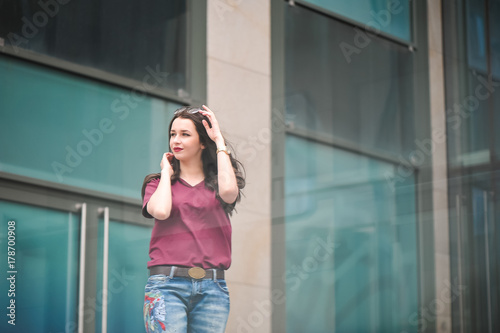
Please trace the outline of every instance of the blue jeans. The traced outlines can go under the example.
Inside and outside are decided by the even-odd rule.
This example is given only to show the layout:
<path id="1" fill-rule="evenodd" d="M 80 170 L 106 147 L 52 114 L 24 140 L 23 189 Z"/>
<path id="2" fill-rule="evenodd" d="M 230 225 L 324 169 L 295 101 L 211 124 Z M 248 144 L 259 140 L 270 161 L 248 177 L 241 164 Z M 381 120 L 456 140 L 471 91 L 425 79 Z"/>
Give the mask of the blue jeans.
<path id="1" fill-rule="evenodd" d="M 224 279 L 196 279 L 181 277 L 173 277 L 161 274 L 149 276 L 145 289 L 145 296 L 143 312 L 146 332 L 162 333 L 160 332 L 177 333 L 224 333 L 229 313 L 230 306 L 228 289 Z"/>

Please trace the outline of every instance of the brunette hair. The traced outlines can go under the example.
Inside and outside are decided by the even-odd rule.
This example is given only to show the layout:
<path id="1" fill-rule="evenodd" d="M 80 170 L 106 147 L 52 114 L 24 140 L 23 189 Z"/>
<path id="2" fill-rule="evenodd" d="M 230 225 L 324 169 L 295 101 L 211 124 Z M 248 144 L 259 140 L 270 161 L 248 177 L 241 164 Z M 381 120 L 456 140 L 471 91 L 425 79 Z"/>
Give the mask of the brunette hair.
<path id="1" fill-rule="evenodd" d="M 168 132 L 170 141 L 170 133 L 173 122 L 176 118 L 181 118 L 190 119 L 194 124 L 201 143 L 206 147 L 202 152 L 202 161 L 205 180 L 205 186 L 211 190 L 216 192 L 216 197 L 221 204 L 225 212 L 231 216 L 237 202 L 241 201 L 242 189 L 246 186 L 245 177 L 243 173 L 244 169 L 242 163 L 237 160 L 234 155 L 234 151 L 230 143 L 224 139 L 226 144 L 231 152 L 229 156 L 236 178 L 239 191 L 236 201 L 231 204 L 226 203 L 220 198 L 218 190 L 218 177 L 217 158 L 216 151 L 217 147 L 214 141 L 209 137 L 201 120 L 206 120 L 210 127 L 212 126 L 208 118 L 199 113 L 200 108 L 187 106 L 184 106 L 175 111 L 174 116 L 169 125 Z M 144 180 L 141 192 L 142 198 L 144 201 L 145 190 L 148 183 L 154 179 L 161 179 L 161 173 L 154 173 L 146 176 Z M 174 157 L 172 161 L 174 173 L 171 177 L 171 183 L 179 180 L 180 170 L 180 162 Z"/>

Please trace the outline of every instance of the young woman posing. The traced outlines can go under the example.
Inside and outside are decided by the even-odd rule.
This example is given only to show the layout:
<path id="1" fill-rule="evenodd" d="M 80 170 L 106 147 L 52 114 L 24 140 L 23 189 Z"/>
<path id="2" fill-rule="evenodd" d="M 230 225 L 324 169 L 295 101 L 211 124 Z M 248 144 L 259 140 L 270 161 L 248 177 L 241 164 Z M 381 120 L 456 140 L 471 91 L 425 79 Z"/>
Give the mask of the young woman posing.
<path id="1" fill-rule="evenodd" d="M 231 264 L 231 226 L 229 217 L 241 198 L 241 190 L 246 184 L 240 168 L 241 164 L 228 149 L 214 114 L 208 107 L 183 107 L 177 110 L 169 126 L 170 140 L 170 152 L 164 154 L 161 161 L 161 173 L 146 175 L 142 189 L 143 206 L 142 213 L 145 217 L 155 219 L 150 244 L 148 268 L 150 273 L 145 289 L 144 312 L 146 332 L 224 333 L 229 311 L 229 295 L 224 274 Z"/>

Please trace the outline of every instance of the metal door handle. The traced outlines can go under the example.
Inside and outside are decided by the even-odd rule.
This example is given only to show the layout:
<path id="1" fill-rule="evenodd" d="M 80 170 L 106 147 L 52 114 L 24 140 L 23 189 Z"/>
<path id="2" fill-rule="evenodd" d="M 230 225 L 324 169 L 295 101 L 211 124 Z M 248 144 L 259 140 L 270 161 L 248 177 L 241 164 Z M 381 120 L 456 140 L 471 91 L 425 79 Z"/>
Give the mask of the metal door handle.
<path id="1" fill-rule="evenodd" d="M 462 246 L 462 224 L 461 207 L 462 199 L 460 194 L 456 194 L 456 205 L 457 227 L 457 246 L 458 268 L 458 274 L 459 284 L 463 286 L 462 263 L 462 252 L 461 254 Z M 460 332 L 463 333 L 464 327 L 464 311 L 463 296 L 461 293 L 459 296 L 459 302 L 460 324 Z"/>
<path id="2" fill-rule="evenodd" d="M 78 333 L 83 333 L 84 303 L 85 281 L 85 276 L 86 242 L 86 227 L 87 211 L 87 207 L 86 203 L 77 204 L 77 209 L 80 209 L 81 213 L 80 234 L 80 253 L 79 257 L 80 262 L 79 269 L 79 287 L 78 310 Z"/>
<path id="3" fill-rule="evenodd" d="M 107 333 L 107 321 L 108 299 L 108 266 L 109 244 L 109 207 L 104 207 L 99 209 L 99 213 L 102 213 L 104 218 L 104 224 L 103 247 L 103 270 L 102 293 L 102 324 L 101 333 Z"/>
<path id="4" fill-rule="evenodd" d="M 489 199 L 487 191 L 483 191 L 483 197 L 484 203 L 483 207 L 485 235 L 485 254 L 486 268 L 487 290 L 488 312 L 488 332 L 492 333 L 492 321 L 491 298 L 491 292 L 490 269 L 489 246 L 489 220 L 488 201 Z"/>

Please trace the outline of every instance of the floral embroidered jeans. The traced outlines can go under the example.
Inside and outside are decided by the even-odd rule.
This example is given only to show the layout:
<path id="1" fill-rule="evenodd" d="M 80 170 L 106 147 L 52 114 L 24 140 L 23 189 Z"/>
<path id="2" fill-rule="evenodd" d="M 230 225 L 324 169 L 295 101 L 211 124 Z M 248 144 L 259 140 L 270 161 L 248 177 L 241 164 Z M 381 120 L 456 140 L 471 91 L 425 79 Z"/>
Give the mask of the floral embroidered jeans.
<path id="1" fill-rule="evenodd" d="M 229 313 L 230 304 L 229 299 L 229 294 L 225 280 L 221 279 L 196 279 L 181 277 L 172 277 L 165 275 L 159 274 L 149 276 L 145 289 L 145 295 L 143 312 L 146 332 L 162 333 L 160 332 L 177 333 L 224 333 Z"/>

